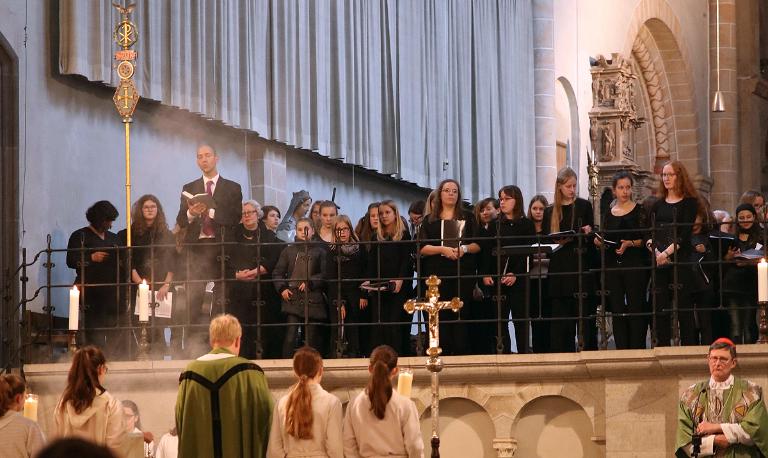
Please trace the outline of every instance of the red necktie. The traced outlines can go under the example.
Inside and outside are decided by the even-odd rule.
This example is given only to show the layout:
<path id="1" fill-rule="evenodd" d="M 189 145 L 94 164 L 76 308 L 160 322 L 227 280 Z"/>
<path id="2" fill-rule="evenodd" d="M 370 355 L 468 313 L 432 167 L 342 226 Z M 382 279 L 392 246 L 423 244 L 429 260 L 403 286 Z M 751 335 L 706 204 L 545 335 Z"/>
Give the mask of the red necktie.
<path id="1" fill-rule="evenodd" d="M 215 235 L 215 231 L 213 221 L 210 217 L 207 209 L 203 217 L 202 227 L 202 231 L 204 235 L 211 237 Z M 211 179 L 206 184 L 206 193 L 212 197 L 212 187 L 214 183 Z"/>

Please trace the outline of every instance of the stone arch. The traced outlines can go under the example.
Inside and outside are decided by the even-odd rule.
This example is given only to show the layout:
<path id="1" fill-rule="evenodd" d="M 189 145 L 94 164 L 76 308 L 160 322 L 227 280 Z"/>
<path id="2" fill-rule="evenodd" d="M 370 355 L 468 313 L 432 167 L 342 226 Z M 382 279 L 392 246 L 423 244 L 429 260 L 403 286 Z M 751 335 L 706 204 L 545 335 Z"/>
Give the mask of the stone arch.
<path id="1" fill-rule="evenodd" d="M 441 450 L 451 450 L 451 456 L 495 456 L 493 444 L 496 437 L 491 416 L 485 408 L 474 400 L 464 397 L 453 396 L 441 398 L 440 403 L 440 422 Z M 420 417 L 422 434 L 425 445 L 429 444 L 429 440 L 431 436 L 431 410 L 426 408 Z"/>
<path id="2" fill-rule="evenodd" d="M 572 85 L 566 77 L 560 75 L 556 80 L 564 92 L 568 102 L 568 109 L 570 124 L 570 137 L 571 143 L 570 147 L 571 151 L 570 163 L 567 164 L 575 170 L 580 170 L 580 154 L 581 150 L 580 139 L 579 121 L 578 102 Z"/>
<path id="3" fill-rule="evenodd" d="M 681 27 L 677 18 L 666 0 L 642 0 L 635 10 L 629 28 L 623 55 L 632 55 L 640 71 L 649 104 L 651 118 L 649 122 L 656 151 L 660 153 L 653 168 L 658 168 L 665 159 L 665 155 L 682 161 L 693 175 L 706 173 L 706 157 L 704 153 L 700 154 L 703 135 L 700 131 L 698 120 L 694 105 L 694 87 L 689 64 L 689 50 L 682 40 Z"/>
<path id="4" fill-rule="evenodd" d="M 514 428 L 513 437 L 516 442 L 516 454 L 523 456 L 574 456 L 590 457 L 604 456 L 604 441 L 596 440 L 592 427 L 588 424 L 586 411 L 577 403 L 563 396 L 542 396 L 526 404 L 521 411 Z"/>
<path id="5" fill-rule="evenodd" d="M 19 132 L 18 101 L 19 93 L 18 58 L 10 44 L 0 32 L 0 157 L 3 165 L 0 174 L 0 216 L 2 220 L 0 231 L 0 271 L 5 279 L 6 272 L 14 272 L 19 260 L 18 249 L 19 216 L 18 199 Z M 18 301 L 17 287 L 3 288 L 10 293 L 1 306 L 0 320 L 6 328 L 0 331 L 12 344 L 3 346 L 4 350 L 0 357 L 0 361 L 4 365 L 12 364 L 17 366 L 20 353 L 17 350 L 20 335 L 19 318 L 16 314 L 18 310 L 15 306 Z"/>

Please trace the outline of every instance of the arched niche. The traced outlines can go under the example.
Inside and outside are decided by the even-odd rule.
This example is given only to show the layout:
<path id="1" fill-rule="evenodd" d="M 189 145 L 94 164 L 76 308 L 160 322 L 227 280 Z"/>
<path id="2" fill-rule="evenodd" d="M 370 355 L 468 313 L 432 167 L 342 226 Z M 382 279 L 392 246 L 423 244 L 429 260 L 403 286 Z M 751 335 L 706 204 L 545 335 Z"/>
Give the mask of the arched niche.
<path id="1" fill-rule="evenodd" d="M 557 166 L 558 170 L 564 166 L 569 166 L 575 170 L 580 170 L 580 149 L 581 151 L 579 129 L 578 106 L 577 101 L 573 87 L 568 79 L 562 76 L 556 79 L 555 100 L 556 132 L 557 154 Z M 564 151 L 560 150 L 564 147 Z"/>
<path id="2" fill-rule="evenodd" d="M 512 428 L 511 436 L 518 441 L 515 455 L 530 458 L 566 457 L 573 458 L 595 458 L 605 456 L 604 447 L 593 440 L 595 436 L 589 416 L 577 403 L 563 396 L 542 396 L 531 401 L 522 408 Z"/>
<path id="3" fill-rule="evenodd" d="M 490 416 L 483 407 L 471 400 L 464 398 L 448 398 L 440 400 L 440 443 L 441 457 L 466 457 L 489 458 L 496 457 L 496 452 L 493 447 L 493 440 L 495 436 L 495 430 L 493 422 Z M 431 409 L 426 409 L 421 418 L 421 429 L 425 447 L 425 456 L 429 455 L 432 426 L 431 425 Z"/>

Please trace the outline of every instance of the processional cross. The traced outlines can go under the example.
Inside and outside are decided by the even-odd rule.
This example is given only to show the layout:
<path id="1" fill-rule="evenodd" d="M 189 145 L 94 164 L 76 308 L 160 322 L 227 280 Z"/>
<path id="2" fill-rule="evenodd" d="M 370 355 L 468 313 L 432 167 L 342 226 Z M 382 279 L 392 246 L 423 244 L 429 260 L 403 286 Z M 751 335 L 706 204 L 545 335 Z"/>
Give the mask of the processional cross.
<path id="1" fill-rule="evenodd" d="M 425 311 L 428 315 L 429 343 L 427 354 L 426 369 L 431 372 L 431 384 L 432 400 L 431 404 L 432 432 L 431 445 L 432 451 L 431 458 L 439 458 L 439 379 L 438 374 L 442 369 L 442 362 L 440 358 L 442 351 L 439 345 L 439 311 L 449 309 L 458 312 L 464 304 L 457 296 L 448 301 L 440 301 L 439 285 L 441 281 L 436 275 L 430 275 L 426 282 L 427 286 L 426 301 L 418 301 L 410 298 L 404 305 L 404 309 L 411 315 L 416 311 Z"/>

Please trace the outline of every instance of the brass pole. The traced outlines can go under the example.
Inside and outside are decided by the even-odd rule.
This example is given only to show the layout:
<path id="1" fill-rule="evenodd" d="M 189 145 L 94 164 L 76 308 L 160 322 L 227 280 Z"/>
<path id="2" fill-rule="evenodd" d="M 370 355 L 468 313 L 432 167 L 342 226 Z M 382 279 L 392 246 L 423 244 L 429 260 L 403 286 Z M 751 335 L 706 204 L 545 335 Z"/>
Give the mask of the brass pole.
<path id="1" fill-rule="evenodd" d="M 129 118 L 123 120 L 125 128 L 125 177 L 126 199 L 126 229 L 127 233 L 126 242 L 126 247 L 131 247 L 131 184 L 130 161 L 130 126 L 131 120 Z"/>

